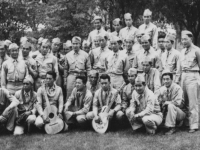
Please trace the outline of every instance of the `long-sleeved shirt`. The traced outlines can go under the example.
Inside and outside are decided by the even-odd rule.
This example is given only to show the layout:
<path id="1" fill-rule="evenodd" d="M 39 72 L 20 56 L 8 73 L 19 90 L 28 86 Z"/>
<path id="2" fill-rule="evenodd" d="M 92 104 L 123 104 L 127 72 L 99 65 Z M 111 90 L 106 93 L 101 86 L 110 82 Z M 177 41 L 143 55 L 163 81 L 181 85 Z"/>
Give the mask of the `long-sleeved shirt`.
<path id="1" fill-rule="evenodd" d="M 28 68 L 29 71 L 29 73 L 33 78 L 37 78 L 38 74 L 37 63 L 36 62 L 32 57 L 29 56 L 25 58 L 24 56 L 24 61 L 30 65 L 32 69 L 32 73 Z"/>
<path id="2" fill-rule="evenodd" d="M 88 41 L 91 45 L 92 43 L 92 48 L 95 48 L 94 41 L 95 37 L 98 35 L 105 35 L 108 33 L 102 28 L 99 30 L 96 29 L 90 32 L 88 37 Z"/>
<path id="3" fill-rule="evenodd" d="M 152 91 L 154 92 L 160 88 L 161 86 L 160 78 L 160 74 L 158 70 L 155 68 L 150 68 L 149 72 L 148 73 L 144 73 L 144 75 L 147 87 Z"/>
<path id="4" fill-rule="evenodd" d="M 120 30 L 119 35 L 119 36 L 123 41 L 123 43 L 126 38 L 131 36 L 131 38 L 132 36 L 134 40 L 135 39 L 136 33 L 136 32 L 138 29 L 132 25 L 131 27 L 125 27 Z"/>
<path id="5" fill-rule="evenodd" d="M 15 107 L 19 104 L 19 102 L 16 98 L 15 96 L 11 95 L 7 89 L 1 88 L 0 89 L 0 115 L 2 115 L 2 114 L 7 107 L 9 107 L 11 109 Z"/>
<path id="6" fill-rule="evenodd" d="M 92 84 L 88 81 L 86 85 L 87 89 L 90 90 L 94 97 L 95 92 L 100 88 L 100 86 L 98 82 L 97 81 L 96 85 L 92 86 Z"/>
<path id="7" fill-rule="evenodd" d="M 145 32 L 146 34 L 150 35 L 153 47 L 156 48 L 157 48 L 157 39 L 158 33 L 156 25 L 154 25 L 154 24 L 150 22 L 147 26 L 147 24 L 141 24 L 143 25 L 139 26 L 139 30 L 141 30 Z"/>
<path id="8" fill-rule="evenodd" d="M 60 87 L 55 84 L 54 85 L 53 90 L 52 88 L 49 92 L 49 88 L 47 86 L 45 89 L 47 96 L 49 100 L 50 105 L 52 105 L 56 106 L 57 109 L 58 107 L 58 112 L 61 113 L 62 113 L 63 109 L 63 95 L 61 87 Z M 40 115 L 43 115 L 43 111 L 47 106 L 44 93 L 44 88 L 43 86 L 39 88 L 37 92 L 37 101 L 38 99 L 37 106 L 37 110 Z M 53 92 L 50 92 L 51 91 Z"/>
<path id="9" fill-rule="evenodd" d="M 75 51 L 74 50 L 70 51 L 70 52 L 66 54 L 65 59 L 65 68 L 64 73 L 66 77 L 70 72 L 87 72 L 88 74 L 91 69 L 90 59 L 89 58 L 88 53 L 84 52 L 86 51 L 80 50 L 79 49 L 78 53 L 75 53 Z"/>
<path id="10" fill-rule="evenodd" d="M 134 55 L 139 55 L 140 52 L 143 52 L 143 48 L 141 44 L 137 42 L 136 41 L 132 48 L 134 53 L 136 54 Z"/>
<path id="11" fill-rule="evenodd" d="M 129 66 L 128 69 L 132 68 L 133 62 L 134 59 L 136 55 L 134 51 L 133 50 L 129 51 L 125 49 L 121 51 L 124 55 L 127 55 L 128 59 L 128 61 L 129 65 L 127 66 Z"/>
<path id="12" fill-rule="evenodd" d="M 157 99 L 156 98 L 156 97 L 152 91 L 147 88 L 149 87 L 146 87 L 143 94 L 141 95 L 139 94 L 134 90 L 132 94 L 132 98 L 130 104 L 130 108 L 134 110 L 136 110 L 136 114 L 137 114 L 142 117 L 146 115 L 149 115 L 153 113 L 157 113 L 160 112 L 160 107 Z"/>
<path id="13" fill-rule="evenodd" d="M 93 101 L 93 109 L 94 107 L 97 108 L 100 112 L 103 106 L 107 106 L 110 105 L 111 100 L 116 96 L 117 93 L 117 98 L 115 99 L 113 105 L 112 103 L 111 109 L 115 108 L 116 106 L 121 105 L 121 99 L 120 95 L 119 95 L 117 90 L 111 87 L 110 86 L 110 90 L 106 91 L 106 92 L 101 88 L 95 92 L 95 95 Z"/>
<path id="14" fill-rule="evenodd" d="M 100 47 L 93 49 L 89 55 L 91 63 L 92 69 L 98 70 L 96 69 L 104 70 L 105 72 L 106 68 L 105 65 L 105 61 L 107 56 L 112 54 L 110 50 L 106 47 L 103 49 Z"/>
<path id="15" fill-rule="evenodd" d="M 106 62 L 105 66 L 106 64 L 107 73 L 110 73 L 120 75 L 126 74 L 128 70 L 129 64 L 127 55 L 125 55 L 120 51 L 119 51 L 115 53 L 113 52 L 107 57 L 106 58 Z"/>
<path id="16" fill-rule="evenodd" d="M 77 110 L 79 114 L 86 114 L 90 109 L 92 101 L 93 96 L 91 92 L 89 91 L 91 90 L 86 89 L 82 92 L 77 91 L 77 88 L 74 88 L 72 92 L 65 105 L 65 107 L 76 107 L 76 111 Z"/>
<path id="17" fill-rule="evenodd" d="M 0 73 L 1 75 L 2 66 L 3 62 L 4 62 L 10 58 L 6 53 L 5 55 L 2 59 L 2 57 L 0 57 Z M 0 75 L 0 79 L 1 81 L 1 77 Z"/>
<path id="18" fill-rule="evenodd" d="M 161 67 L 161 61 L 158 55 L 155 51 L 153 47 L 151 47 L 148 52 L 143 49 L 142 53 L 141 51 L 138 55 L 137 54 L 133 62 L 133 65 L 132 66 L 140 71 L 144 70 L 143 69 L 143 67 L 142 62 L 147 59 L 151 59 L 152 61 L 152 67 L 155 68 L 160 69 Z"/>
<path id="19" fill-rule="evenodd" d="M 2 88 L 6 88 L 7 82 L 23 82 L 24 78 L 29 74 L 28 71 L 27 67 L 24 60 L 17 58 L 19 59 L 14 60 L 13 58 L 9 58 L 8 60 L 4 62 L 2 66 L 1 77 L 1 86 Z"/>
<path id="20" fill-rule="evenodd" d="M 130 100 L 132 99 L 132 94 L 135 88 L 133 87 L 135 86 L 130 83 L 124 87 L 122 95 L 122 109 L 127 109 L 128 108 L 130 104 Z"/>
<path id="21" fill-rule="evenodd" d="M 36 60 L 39 74 L 39 77 L 46 75 L 47 72 L 50 71 L 55 71 L 57 75 L 57 79 L 59 77 L 58 66 L 57 58 L 51 54 L 49 53 L 48 53 L 44 56 L 41 54 L 38 55 L 35 60 Z"/>
<path id="22" fill-rule="evenodd" d="M 37 93 L 33 91 L 33 95 L 29 95 L 32 93 L 28 92 L 27 95 L 28 93 L 27 97 L 25 91 L 24 94 L 24 100 L 22 94 L 22 90 L 20 90 L 15 93 L 15 97 L 19 100 L 18 110 L 23 110 L 24 108 L 27 112 L 28 108 L 30 112 L 31 110 L 32 114 L 35 114 L 36 112 L 36 104 L 35 106 L 37 99 Z"/>
<path id="23" fill-rule="evenodd" d="M 184 103 L 183 92 L 182 88 L 177 84 L 176 83 L 172 83 L 170 87 L 168 88 L 167 88 L 164 86 L 163 86 L 158 90 L 155 92 L 155 94 L 159 102 L 160 103 L 164 103 L 166 101 L 171 101 L 172 103 L 173 104 L 178 107 L 183 108 Z"/>

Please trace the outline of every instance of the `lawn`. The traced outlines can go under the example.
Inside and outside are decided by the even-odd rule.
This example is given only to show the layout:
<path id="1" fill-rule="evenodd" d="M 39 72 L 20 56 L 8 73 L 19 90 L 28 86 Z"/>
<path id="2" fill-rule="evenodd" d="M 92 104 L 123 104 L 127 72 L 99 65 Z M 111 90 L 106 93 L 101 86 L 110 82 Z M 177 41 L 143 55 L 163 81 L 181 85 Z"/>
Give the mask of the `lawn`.
<path id="1" fill-rule="evenodd" d="M 144 131 L 133 132 L 130 128 L 123 130 L 115 131 L 111 131 L 103 135 L 101 135 L 91 130 L 84 131 L 82 130 L 74 129 L 65 133 L 61 133 L 56 135 L 49 135 L 39 132 L 28 135 L 19 136 L 5 135 L 1 135 L 0 142 L 0 149 L 5 150 L 130 150 L 168 150 L 166 149 L 175 150 L 200 150 L 200 131 L 192 134 L 187 132 L 183 130 L 176 133 L 170 136 L 166 136 L 160 131 L 155 135 L 147 135 Z"/>

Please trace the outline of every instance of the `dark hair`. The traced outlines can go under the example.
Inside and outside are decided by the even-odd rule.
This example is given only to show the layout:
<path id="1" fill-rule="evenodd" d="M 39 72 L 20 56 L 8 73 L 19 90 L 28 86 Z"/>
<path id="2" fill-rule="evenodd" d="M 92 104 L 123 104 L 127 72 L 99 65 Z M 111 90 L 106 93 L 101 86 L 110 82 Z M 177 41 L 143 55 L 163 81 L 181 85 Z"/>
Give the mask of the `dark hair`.
<path id="1" fill-rule="evenodd" d="M 164 76 L 170 76 L 170 79 L 173 80 L 173 74 L 171 73 L 166 73 L 162 75 L 162 80 Z"/>
<path id="2" fill-rule="evenodd" d="M 166 33 L 161 31 L 158 33 L 158 39 L 163 38 L 167 37 L 166 36 Z"/>
<path id="3" fill-rule="evenodd" d="M 187 34 L 188 37 L 193 38 L 193 35 L 191 34 Z"/>
<path id="4" fill-rule="evenodd" d="M 83 84 L 86 84 L 87 82 L 87 77 L 85 76 L 80 76 L 82 75 L 78 76 L 77 75 L 76 80 L 78 79 L 82 80 Z"/>
<path id="5" fill-rule="evenodd" d="M 100 80 L 103 79 L 108 79 L 109 83 L 110 81 L 110 76 L 107 74 L 103 74 L 100 76 Z"/>
<path id="6" fill-rule="evenodd" d="M 55 80 L 57 76 L 56 72 L 52 71 L 48 71 L 46 74 L 47 76 L 47 74 L 52 76 L 54 80 Z"/>

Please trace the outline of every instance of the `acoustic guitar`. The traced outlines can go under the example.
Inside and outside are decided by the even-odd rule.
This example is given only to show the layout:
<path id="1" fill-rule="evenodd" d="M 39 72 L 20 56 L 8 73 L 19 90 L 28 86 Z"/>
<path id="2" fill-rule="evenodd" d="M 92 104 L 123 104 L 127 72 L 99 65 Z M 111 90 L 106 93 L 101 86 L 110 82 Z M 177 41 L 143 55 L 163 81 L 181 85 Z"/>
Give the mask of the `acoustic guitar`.
<path id="1" fill-rule="evenodd" d="M 109 126 L 109 116 L 108 118 L 110 109 L 111 108 L 114 102 L 117 98 L 119 93 L 126 85 L 126 83 L 123 83 L 121 87 L 118 89 L 116 93 L 113 97 L 111 101 L 108 105 L 109 106 L 103 106 L 101 112 L 99 114 L 99 119 L 97 120 L 95 120 L 95 117 L 92 121 L 92 126 L 95 131 L 101 134 L 104 134 L 107 130 Z M 110 94 L 110 97 L 108 98 L 109 102 L 112 96 L 112 94 Z"/>
<path id="2" fill-rule="evenodd" d="M 58 112 L 57 108 L 53 105 L 50 105 L 50 104 L 46 91 L 45 86 L 43 86 L 44 95 L 46 102 L 47 107 L 44 110 L 44 116 L 49 118 L 50 122 L 46 124 L 45 125 L 45 130 L 47 134 L 55 134 L 60 132 L 64 127 L 64 123 L 62 119 L 60 119 L 57 115 L 57 110 Z"/>

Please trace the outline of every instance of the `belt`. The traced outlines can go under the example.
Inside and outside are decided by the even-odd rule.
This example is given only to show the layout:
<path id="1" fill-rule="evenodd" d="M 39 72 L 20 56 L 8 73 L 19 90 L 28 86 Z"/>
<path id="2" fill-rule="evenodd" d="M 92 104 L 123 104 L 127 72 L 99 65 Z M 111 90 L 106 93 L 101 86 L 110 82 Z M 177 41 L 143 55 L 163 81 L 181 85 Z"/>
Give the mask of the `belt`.
<path id="1" fill-rule="evenodd" d="M 200 71 L 198 70 L 182 70 L 182 72 L 187 73 L 195 73 L 196 71 L 196 73 Z"/>
<path id="2" fill-rule="evenodd" d="M 95 70 L 99 73 L 103 73 L 107 71 L 104 69 L 100 69 L 94 68 L 94 70 Z"/>
<path id="3" fill-rule="evenodd" d="M 84 76 L 85 76 L 85 73 L 81 73 L 71 72 L 68 74 L 76 76 L 81 76 L 79 75 Z"/>
<path id="4" fill-rule="evenodd" d="M 9 80 L 7 84 L 11 84 L 16 86 L 23 85 L 23 82 L 21 81 L 14 82 L 10 81 Z"/>
<path id="5" fill-rule="evenodd" d="M 122 76 L 122 74 L 118 74 L 110 73 L 110 75 L 109 73 L 110 77 L 118 76 Z"/>

